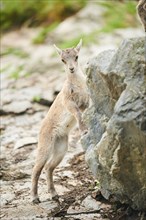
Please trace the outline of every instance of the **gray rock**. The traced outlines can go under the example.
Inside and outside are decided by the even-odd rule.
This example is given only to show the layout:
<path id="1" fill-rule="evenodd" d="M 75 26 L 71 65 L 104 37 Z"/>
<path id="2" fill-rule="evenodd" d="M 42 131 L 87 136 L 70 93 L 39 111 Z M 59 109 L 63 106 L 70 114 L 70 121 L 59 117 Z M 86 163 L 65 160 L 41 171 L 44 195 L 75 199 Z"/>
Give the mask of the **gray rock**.
<path id="1" fill-rule="evenodd" d="M 25 100 L 27 101 L 23 100 L 25 101 L 13 101 L 12 103 L 5 105 L 4 104 L 3 111 L 3 112 L 7 114 L 8 113 L 20 114 L 23 113 L 32 107 L 32 105 L 29 101 Z"/>
<path id="2" fill-rule="evenodd" d="M 44 201 L 38 205 L 47 212 L 49 213 L 50 212 L 54 209 L 58 208 L 58 204 L 56 202 L 52 201 Z"/>
<path id="3" fill-rule="evenodd" d="M 14 201 L 15 195 L 12 191 L 11 193 L 9 192 L 7 193 L 6 193 L 2 195 L 1 196 L 1 206 L 6 205 L 6 204 L 11 202 L 13 199 Z"/>
<path id="4" fill-rule="evenodd" d="M 76 15 L 71 17 L 60 23 L 56 29 L 51 33 L 51 35 L 53 38 L 53 40 L 55 36 L 55 41 L 59 40 L 66 40 L 73 39 L 80 36 L 84 34 L 88 34 L 96 30 L 98 30 L 102 27 L 103 23 L 103 21 L 102 16 L 105 11 L 106 10 L 102 7 L 92 2 L 93 3 L 90 3 L 76 14 Z M 49 36 L 50 38 L 50 33 Z M 48 40 L 50 39 L 49 37 Z"/>
<path id="5" fill-rule="evenodd" d="M 99 204 L 98 202 L 89 195 L 90 196 L 88 196 L 82 201 L 81 205 L 87 209 L 85 210 L 99 210 L 100 209 Z"/>
<path id="6" fill-rule="evenodd" d="M 17 141 L 16 142 L 14 149 L 18 149 L 22 147 L 34 144 L 38 143 L 37 142 L 36 138 L 32 137 L 25 137 L 27 138 L 23 138 Z"/>
<path id="7" fill-rule="evenodd" d="M 87 75 L 87 82 L 93 103 L 93 104 L 86 112 L 84 116 L 84 121 L 88 126 L 89 130 L 88 134 L 83 137 L 81 141 L 83 146 L 86 151 L 86 159 L 93 173 L 99 181 L 101 186 L 101 191 L 104 197 L 108 199 L 111 195 L 123 203 L 126 203 L 135 209 L 140 210 L 146 209 L 146 127 L 146 101 L 145 97 L 146 91 L 146 82 L 144 52 L 144 38 L 132 38 L 124 41 L 117 51 L 106 51 L 100 54 L 89 62 L 86 73 Z"/>

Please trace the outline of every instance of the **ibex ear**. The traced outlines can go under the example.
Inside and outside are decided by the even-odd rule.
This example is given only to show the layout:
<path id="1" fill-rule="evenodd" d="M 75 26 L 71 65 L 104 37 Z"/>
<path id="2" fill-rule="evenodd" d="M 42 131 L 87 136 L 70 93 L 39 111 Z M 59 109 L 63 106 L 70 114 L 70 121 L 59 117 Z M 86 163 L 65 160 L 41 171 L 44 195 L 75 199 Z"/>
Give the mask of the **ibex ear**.
<path id="1" fill-rule="evenodd" d="M 75 49 L 79 52 L 81 48 L 82 44 L 82 40 L 81 38 L 78 44 Z"/>
<path id="2" fill-rule="evenodd" d="M 58 54 L 61 55 L 62 54 L 62 50 L 59 48 L 54 44 L 53 46 L 54 46 Z"/>

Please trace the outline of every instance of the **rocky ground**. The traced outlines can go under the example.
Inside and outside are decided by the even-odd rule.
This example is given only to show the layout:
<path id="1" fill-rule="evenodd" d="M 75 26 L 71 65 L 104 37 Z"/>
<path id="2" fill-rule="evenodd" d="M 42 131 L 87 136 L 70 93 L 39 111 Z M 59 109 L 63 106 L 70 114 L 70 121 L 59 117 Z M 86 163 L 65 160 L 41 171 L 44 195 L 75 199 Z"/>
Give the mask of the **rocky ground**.
<path id="1" fill-rule="evenodd" d="M 0 158 L 1 164 L 0 181 L 1 189 L 1 211 L 0 218 L 5 220 L 12 219 L 31 219 L 71 219 L 124 219 L 138 219 L 140 214 L 133 211 L 124 206 L 110 202 L 104 200 L 98 190 L 99 184 L 93 177 L 84 161 L 84 153 L 80 144 L 77 131 L 73 132 L 70 138 L 69 149 L 63 161 L 55 171 L 55 182 L 56 188 L 60 196 L 60 202 L 50 201 L 48 197 L 44 173 L 42 173 L 39 183 L 39 190 L 40 198 L 42 202 L 38 205 L 32 205 L 30 197 L 31 174 L 34 163 L 37 142 L 37 138 L 41 122 L 62 86 L 65 78 L 63 67 L 54 51 L 52 44 L 52 34 L 45 44 L 38 46 L 32 45 L 32 40 L 40 29 L 28 29 L 24 28 L 7 34 L 1 39 L 1 73 L 1 97 L 2 107 L 0 111 L 2 120 L 0 125 L 1 133 L 1 154 Z M 99 36 L 98 40 L 98 44 L 91 44 L 81 50 L 81 63 L 84 69 L 87 60 L 102 50 L 110 48 L 114 50 L 124 37 L 135 35 L 136 36 L 142 36 L 142 28 L 130 29 L 116 31 L 112 36 L 105 34 Z M 78 25 L 84 24 L 83 20 L 87 17 L 89 12 L 94 10 L 87 8 L 80 12 Z M 77 26 L 75 21 L 75 17 L 65 20 L 62 25 L 74 26 L 74 31 Z M 63 35 L 62 31 L 67 29 L 58 27 L 55 31 L 55 36 Z M 94 20 L 92 17 L 92 29 L 97 22 L 97 16 Z M 64 32 L 64 38 L 69 35 Z M 86 26 L 82 31 L 86 33 Z M 99 15 L 96 10 L 95 16 Z M 54 39 L 55 44 L 58 38 Z"/>

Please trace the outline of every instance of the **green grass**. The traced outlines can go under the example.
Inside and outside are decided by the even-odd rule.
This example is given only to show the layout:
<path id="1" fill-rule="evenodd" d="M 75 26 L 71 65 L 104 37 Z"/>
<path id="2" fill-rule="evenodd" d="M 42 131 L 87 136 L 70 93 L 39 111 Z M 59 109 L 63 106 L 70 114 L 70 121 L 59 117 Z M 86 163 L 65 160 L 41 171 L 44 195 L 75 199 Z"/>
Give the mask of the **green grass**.
<path id="1" fill-rule="evenodd" d="M 78 37 L 65 41 L 60 42 L 58 46 L 63 49 L 64 48 L 69 48 L 75 46 L 76 46 L 80 39 L 81 38 L 83 39 L 83 43 L 84 45 L 88 45 L 91 41 L 92 43 L 96 42 L 97 44 L 97 36 L 101 33 L 111 33 L 117 29 L 120 28 L 134 27 L 137 25 L 136 18 L 136 2 L 132 1 L 126 1 L 123 3 L 116 1 L 100 1 L 96 3 L 99 4 L 105 8 L 106 10 L 103 16 L 104 22 L 104 24 L 102 28 L 98 30 L 95 30 L 89 34 L 85 35 L 86 34 L 82 34 Z"/>
<path id="2" fill-rule="evenodd" d="M 16 80 L 20 78 L 20 72 L 17 70 L 16 70 L 10 74 L 9 78 L 14 79 Z"/>
<path id="3" fill-rule="evenodd" d="M 87 0 L 0 0 L 1 11 L 1 15 L 0 19 L 1 23 L 1 31 L 7 31 L 12 29 L 21 27 L 23 25 L 30 27 L 31 26 L 37 26 L 41 24 L 50 25 L 50 24 L 55 22 L 56 21 L 61 21 L 65 19 L 65 18 L 74 14 L 82 8 L 87 2 Z"/>
<path id="4" fill-rule="evenodd" d="M 35 102 L 40 102 L 41 98 L 39 95 L 35 95 L 37 96 L 34 96 L 32 101 Z"/>
<path id="5" fill-rule="evenodd" d="M 79 42 L 80 39 L 83 38 L 83 35 L 80 36 L 76 38 L 71 39 L 67 41 L 64 41 L 60 42 L 58 46 L 62 49 L 69 48 L 76 46 Z"/>
<path id="6" fill-rule="evenodd" d="M 20 78 L 20 75 L 23 69 L 23 65 L 19 66 L 15 69 L 15 70 L 10 73 L 9 78 L 15 79 L 16 80 Z"/>
<path id="7" fill-rule="evenodd" d="M 7 64 L 5 67 L 1 68 L 0 69 L 0 74 L 6 73 L 4 72 L 10 68 L 10 64 Z"/>
<path id="8" fill-rule="evenodd" d="M 3 51 L 0 52 L 0 56 L 5 56 L 11 54 L 17 56 L 21 58 L 25 58 L 29 57 L 29 54 L 24 51 L 23 50 L 19 48 L 10 47 L 8 48 L 7 48 Z"/>
<path id="9" fill-rule="evenodd" d="M 97 180 L 95 180 L 95 185 L 94 189 L 96 190 L 100 189 L 100 182 Z"/>
<path id="10" fill-rule="evenodd" d="M 42 29 L 39 33 L 32 41 L 32 43 L 36 44 L 40 44 L 44 43 L 46 38 L 49 32 L 50 33 L 52 31 L 58 26 L 59 22 L 55 22 L 50 25 L 42 28 Z"/>
<path id="11" fill-rule="evenodd" d="M 9 78 L 17 80 L 18 79 L 22 77 L 29 77 L 30 75 L 30 73 L 24 71 L 24 67 L 25 66 L 21 65 L 17 67 L 16 68 L 16 69 L 9 74 Z"/>
<path id="12" fill-rule="evenodd" d="M 9 30 L 7 29 L 11 29 L 14 27 L 19 27 L 26 22 L 30 25 L 36 24 L 43 20 L 47 16 L 47 12 L 45 11 L 45 7 L 47 7 L 47 3 L 46 1 L 32 0 L 12 0 L 14 1 L 8 0 L 2 0 L 0 1 L 1 5 L 1 27 L 2 31 Z"/>
<path id="13" fill-rule="evenodd" d="M 135 27 L 137 23 L 136 20 L 136 2 L 134 1 L 125 1 L 124 3 L 109 1 L 104 1 L 100 3 L 100 4 L 105 7 L 106 11 L 104 14 L 105 24 L 103 28 L 102 27 L 101 32 L 111 32 L 116 29 L 119 28 Z"/>
<path id="14" fill-rule="evenodd" d="M 91 41 L 92 43 L 96 42 L 97 43 L 96 37 L 97 39 L 97 32 L 99 31 L 94 31 L 89 34 L 88 35 L 82 34 L 75 38 L 71 39 L 67 41 L 63 41 L 58 44 L 57 47 L 58 45 L 61 49 L 74 47 L 75 46 L 79 43 L 79 42 L 81 38 L 83 40 L 83 44 L 86 45 L 88 45 Z"/>

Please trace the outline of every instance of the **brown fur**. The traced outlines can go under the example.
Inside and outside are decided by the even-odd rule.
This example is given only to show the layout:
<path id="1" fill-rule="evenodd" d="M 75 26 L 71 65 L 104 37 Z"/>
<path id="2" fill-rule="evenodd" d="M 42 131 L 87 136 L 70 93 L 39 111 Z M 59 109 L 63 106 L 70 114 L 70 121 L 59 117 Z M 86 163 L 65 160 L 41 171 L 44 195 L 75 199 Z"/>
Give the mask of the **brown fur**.
<path id="1" fill-rule="evenodd" d="M 78 64 L 78 55 L 82 42 L 80 41 L 76 48 L 72 49 L 61 50 L 55 46 L 62 59 L 65 64 L 67 74 L 67 78 L 62 89 L 56 98 L 42 124 L 39 137 L 36 162 L 33 170 L 32 177 L 32 199 L 34 203 L 40 202 L 38 196 L 38 183 L 39 177 L 44 166 L 45 166 L 47 183 L 48 185 L 48 190 L 50 193 L 52 198 L 57 197 L 57 193 L 54 186 L 53 179 L 53 171 L 62 160 L 67 150 L 68 144 L 68 136 L 70 131 L 77 121 L 80 131 L 84 131 L 85 127 L 82 121 L 82 113 L 88 105 L 88 100 L 89 102 L 87 91 L 85 79 L 83 74 Z"/>

